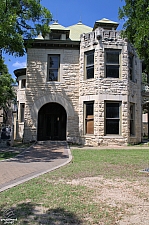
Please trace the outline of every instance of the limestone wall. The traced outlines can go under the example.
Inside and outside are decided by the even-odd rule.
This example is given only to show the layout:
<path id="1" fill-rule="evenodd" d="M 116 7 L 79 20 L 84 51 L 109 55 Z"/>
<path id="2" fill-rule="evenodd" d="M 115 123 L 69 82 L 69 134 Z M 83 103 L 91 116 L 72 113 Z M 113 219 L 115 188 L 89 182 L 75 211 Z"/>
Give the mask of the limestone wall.
<path id="1" fill-rule="evenodd" d="M 83 144 L 94 146 L 101 145 L 116 144 L 121 145 L 133 142 L 134 143 L 141 141 L 141 93 L 140 62 L 132 48 L 130 49 L 128 42 L 122 39 L 119 32 L 115 31 L 106 31 L 98 27 L 94 32 L 88 34 L 84 34 L 81 36 L 80 57 L 79 94 L 79 127 L 82 139 Z M 116 101 L 121 103 L 121 120 L 120 135 L 105 135 L 105 101 L 117 102 Z M 105 78 L 105 49 L 118 49 L 121 51 L 120 64 L 120 78 Z M 84 133 L 83 105 L 85 101 L 94 101 L 94 135 L 88 135 Z M 85 58 L 84 56 L 85 52 L 89 51 L 94 49 L 94 78 L 90 79 L 85 79 Z M 129 113 L 130 102 L 135 104 L 135 126 L 136 130 L 135 135 L 136 136 L 130 137 L 130 111 Z M 135 57 L 134 62 L 135 82 L 130 81 L 129 76 L 129 65 L 128 52 L 133 50 Z"/>
<path id="2" fill-rule="evenodd" d="M 28 49 L 28 60 L 27 58 L 28 63 L 27 72 L 26 95 L 25 118 L 25 130 L 24 139 L 25 141 L 32 140 L 36 140 L 37 136 L 38 116 L 38 110 L 45 104 L 49 102 L 56 102 L 62 105 L 65 109 L 67 113 L 67 139 L 72 141 L 76 141 L 79 139 L 78 118 L 78 114 L 79 106 L 78 102 L 79 98 L 79 75 L 78 77 L 79 71 L 79 50 L 69 49 L 64 50 L 62 49 Z M 47 82 L 47 64 L 48 54 L 60 54 L 60 78 L 59 82 Z"/>
<path id="3" fill-rule="evenodd" d="M 38 113 L 41 107 L 47 103 L 52 102 L 56 102 L 60 104 L 65 108 L 67 115 L 67 140 L 71 142 L 80 143 L 92 146 L 115 144 L 118 145 L 126 145 L 129 143 L 136 143 L 141 141 L 141 132 L 142 128 L 141 117 L 142 112 L 141 105 L 141 66 L 140 61 L 131 45 L 127 41 L 121 38 L 120 32 L 114 30 L 109 31 L 98 28 L 95 31 L 81 36 L 80 51 L 75 49 L 65 48 L 67 49 L 58 48 L 54 49 L 42 48 L 36 48 L 28 49 L 27 67 L 25 96 L 25 110 L 24 133 L 24 141 L 37 140 L 38 117 Z M 120 105 L 120 130 L 119 135 L 105 135 L 105 106 L 106 102 L 118 102 Z M 105 53 L 106 49 L 116 49 L 120 50 L 120 74 L 119 78 L 106 78 Z M 60 54 L 60 76 L 58 82 L 47 82 L 47 64 L 48 54 Z M 94 101 L 94 134 L 85 134 L 84 127 L 84 102 L 88 101 Z M 85 78 L 85 52 L 89 51 L 94 49 L 94 78 L 88 79 Z M 135 104 L 135 134 L 130 137 L 130 105 Z M 129 69 L 129 51 L 134 55 L 133 65 L 134 81 L 130 80 Z"/>

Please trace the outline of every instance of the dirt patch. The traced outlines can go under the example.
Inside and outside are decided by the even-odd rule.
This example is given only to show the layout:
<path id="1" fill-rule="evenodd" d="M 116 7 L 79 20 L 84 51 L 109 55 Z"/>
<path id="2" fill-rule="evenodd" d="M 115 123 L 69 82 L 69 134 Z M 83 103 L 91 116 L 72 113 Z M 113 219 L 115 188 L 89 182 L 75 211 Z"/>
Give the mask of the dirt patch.
<path id="1" fill-rule="evenodd" d="M 149 223 L 149 183 L 146 181 L 127 181 L 123 179 L 106 179 L 101 176 L 99 177 L 89 177 L 78 179 L 74 179 L 71 181 L 67 182 L 68 184 L 75 185 L 81 185 L 86 186 L 89 188 L 93 189 L 94 191 L 93 201 L 97 202 L 97 203 L 101 202 L 111 207 L 118 207 L 119 209 L 119 216 L 117 217 L 121 216 L 121 220 L 117 222 L 117 224 L 122 225 L 148 225 Z"/>

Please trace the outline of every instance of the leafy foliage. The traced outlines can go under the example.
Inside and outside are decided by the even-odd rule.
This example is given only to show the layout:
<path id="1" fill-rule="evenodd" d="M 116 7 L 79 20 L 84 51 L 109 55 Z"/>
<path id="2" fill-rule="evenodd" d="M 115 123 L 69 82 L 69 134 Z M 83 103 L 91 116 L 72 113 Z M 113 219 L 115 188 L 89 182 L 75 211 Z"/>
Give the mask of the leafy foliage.
<path id="1" fill-rule="evenodd" d="M 15 100 L 15 93 L 13 89 L 12 83 L 14 83 L 14 81 L 9 73 L 7 68 L 2 59 L 2 51 L 6 53 L 11 54 L 15 56 L 22 56 L 25 54 L 25 50 L 24 39 L 30 40 L 36 37 L 40 32 L 43 37 L 50 31 L 49 24 L 51 20 L 52 16 L 50 12 L 44 7 L 40 4 L 40 0 L 0 0 L 0 109 L 3 109 L 4 117 L 6 122 L 7 118 L 7 114 L 11 104 L 11 102 Z"/>
<path id="2" fill-rule="evenodd" d="M 8 111 L 13 100 L 14 103 L 16 96 L 14 89 L 12 85 L 15 81 L 13 80 L 11 76 L 8 72 L 7 66 L 4 63 L 2 59 L 0 59 L 0 74 L 1 72 L 0 79 L 0 109 L 3 109 L 4 119 L 4 123 L 6 123 L 7 119 L 7 117 Z"/>
<path id="3" fill-rule="evenodd" d="M 146 65 L 146 69 L 149 74 L 149 0 L 125 0 L 125 5 L 120 9 L 119 10 L 119 17 L 120 19 L 124 19 L 125 22 L 123 26 L 124 31 L 123 32 L 123 36 L 128 38 L 128 39 L 134 46 L 137 50 L 139 57 L 143 60 Z"/>
<path id="4" fill-rule="evenodd" d="M 0 49 L 3 49 L 6 53 L 13 54 L 17 56 L 23 56 L 25 53 L 24 43 L 24 39 L 31 39 L 38 35 L 40 32 L 44 37 L 49 31 L 49 21 L 50 23 L 52 17 L 50 12 L 44 7 L 40 5 L 40 0 L 1 0 L 0 5 L 1 3 L 0 12 Z"/>

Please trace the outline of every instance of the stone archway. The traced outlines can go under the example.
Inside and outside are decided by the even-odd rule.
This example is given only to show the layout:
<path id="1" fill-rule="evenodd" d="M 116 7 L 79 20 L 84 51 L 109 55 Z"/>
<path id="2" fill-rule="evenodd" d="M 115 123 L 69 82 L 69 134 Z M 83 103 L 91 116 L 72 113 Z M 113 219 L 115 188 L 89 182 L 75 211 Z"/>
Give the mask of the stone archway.
<path id="1" fill-rule="evenodd" d="M 38 126 L 37 139 L 38 141 L 51 140 L 62 140 L 60 141 L 66 140 L 66 129 L 67 115 L 65 110 L 64 107 L 57 103 L 48 103 L 41 107 L 41 108 L 38 113 Z"/>
<path id="2" fill-rule="evenodd" d="M 66 131 L 68 131 L 68 118 L 70 118 L 74 117 L 75 114 L 74 109 L 71 103 L 64 97 L 58 94 L 54 94 L 54 93 L 52 94 L 43 96 L 36 100 L 31 108 L 30 115 L 31 113 L 32 125 L 33 127 L 36 132 L 36 141 L 38 138 L 38 114 L 40 109 L 45 105 L 49 103 L 56 103 L 61 105 L 65 109 L 67 117 L 67 122 L 66 127 L 67 125 Z"/>

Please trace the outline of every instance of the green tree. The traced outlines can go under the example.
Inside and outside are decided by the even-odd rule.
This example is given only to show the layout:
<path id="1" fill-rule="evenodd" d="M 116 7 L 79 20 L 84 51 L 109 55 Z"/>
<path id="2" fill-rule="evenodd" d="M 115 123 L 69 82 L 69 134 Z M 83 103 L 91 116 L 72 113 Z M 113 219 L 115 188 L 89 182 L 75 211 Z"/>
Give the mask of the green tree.
<path id="1" fill-rule="evenodd" d="M 51 13 L 44 7 L 40 4 L 40 0 L 0 0 L 0 109 L 3 109 L 4 117 L 6 123 L 7 117 L 7 113 L 11 103 L 15 98 L 15 93 L 13 89 L 12 83 L 14 83 L 14 81 L 11 77 L 5 64 L 2 58 L 2 52 L 3 52 L 17 56 L 23 56 L 25 53 L 25 44 L 24 40 L 33 40 L 40 32 L 44 36 L 50 32 L 49 23 L 52 17 Z"/>
<path id="2" fill-rule="evenodd" d="M 124 21 L 122 36 L 127 37 L 129 41 L 133 44 L 136 49 L 139 56 L 144 62 L 146 66 L 146 70 L 149 75 L 149 0 L 125 0 L 125 5 L 120 9 L 119 10 L 119 17 L 120 19 L 124 19 L 125 23 Z"/>
<path id="3" fill-rule="evenodd" d="M 3 111 L 3 115 L 4 123 L 6 123 L 8 118 L 8 112 L 12 103 L 14 103 L 16 99 L 16 96 L 14 88 L 12 84 L 15 83 L 11 76 L 8 72 L 7 66 L 4 63 L 2 59 L 0 59 L 0 109 L 4 110 Z"/>
<path id="4" fill-rule="evenodd" d="M 52 16 L 50 12 L 45 7 L 41 6 L 40 1 L 41 0 L 0 0 L 0 49 L 7 53 L 18 56 L 23 56 L 25 53 L 24 39 L 32 39 L 38 35 L 40 33 L 44 36 L 50 31 L 49 24 L 51 20 Z"/>

